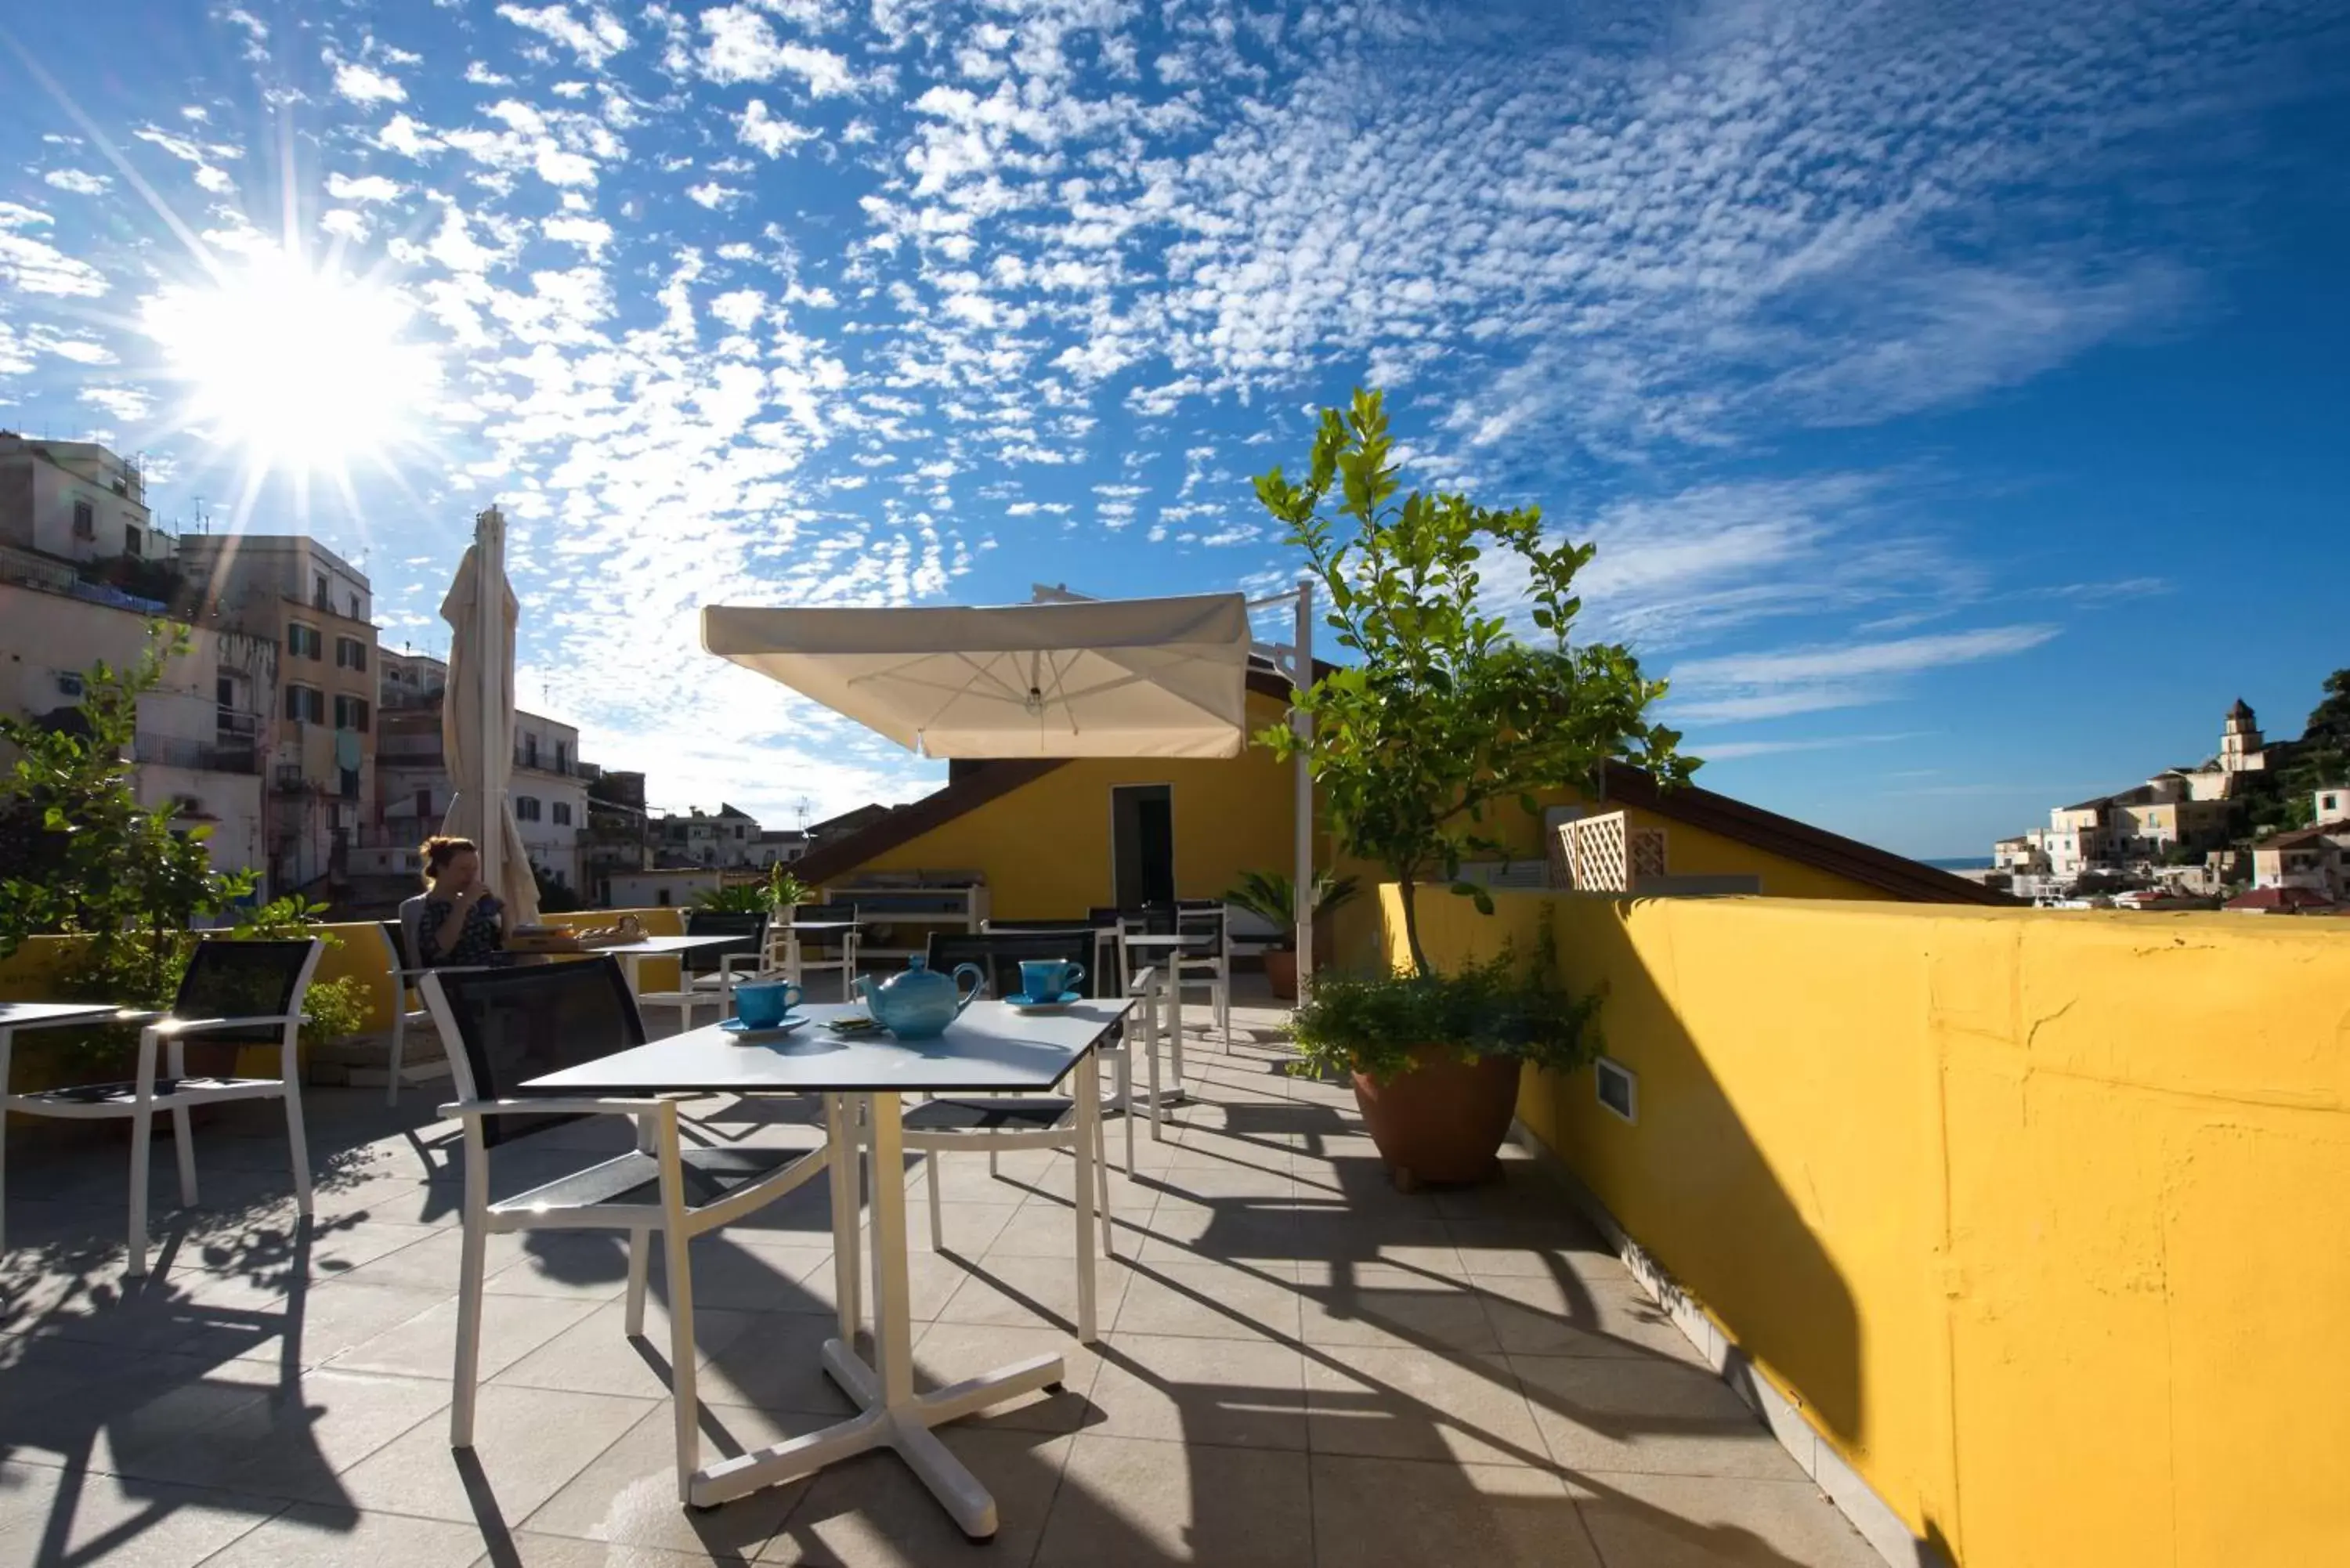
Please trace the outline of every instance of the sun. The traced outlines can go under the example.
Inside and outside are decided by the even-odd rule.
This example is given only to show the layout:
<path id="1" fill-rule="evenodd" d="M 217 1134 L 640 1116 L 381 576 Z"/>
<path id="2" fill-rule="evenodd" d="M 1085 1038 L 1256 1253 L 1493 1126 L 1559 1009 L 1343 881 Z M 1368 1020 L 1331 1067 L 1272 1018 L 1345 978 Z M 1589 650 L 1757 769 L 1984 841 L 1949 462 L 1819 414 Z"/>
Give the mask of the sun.
<path id="1" fill-rule="evenodd" d="M 394 292 L 283 251 L 270 251 L 243 261 L 200 284 L 169 284 L 144 303 L 143 326 L 162 354 L 170 376 L 187 389 L 177 422 L 241 451 L 247 463 L 259 470 L 346 472 L 359 459 L 388 462 L 392 452 L 417 441 L 442 378 L 436 354 L 409 336 L 414 308 Z"/>

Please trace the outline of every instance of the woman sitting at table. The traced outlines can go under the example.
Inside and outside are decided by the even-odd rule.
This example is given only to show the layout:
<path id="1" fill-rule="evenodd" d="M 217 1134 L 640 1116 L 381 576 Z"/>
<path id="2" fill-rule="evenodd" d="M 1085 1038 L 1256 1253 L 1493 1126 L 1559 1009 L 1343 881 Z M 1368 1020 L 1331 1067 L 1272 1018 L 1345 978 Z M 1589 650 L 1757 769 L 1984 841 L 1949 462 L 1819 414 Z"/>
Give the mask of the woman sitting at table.
<path id="1" fill-rule="evenodd" d="M 417 930 L 418 957 L 425 967 L 501 965 L 513 961 L 503 947 L 510 931 L 511 912 L 481 880 L 481 858 L 477 845 L 466 838 L 435 836 L 421 846 L 427 888 Z"/>

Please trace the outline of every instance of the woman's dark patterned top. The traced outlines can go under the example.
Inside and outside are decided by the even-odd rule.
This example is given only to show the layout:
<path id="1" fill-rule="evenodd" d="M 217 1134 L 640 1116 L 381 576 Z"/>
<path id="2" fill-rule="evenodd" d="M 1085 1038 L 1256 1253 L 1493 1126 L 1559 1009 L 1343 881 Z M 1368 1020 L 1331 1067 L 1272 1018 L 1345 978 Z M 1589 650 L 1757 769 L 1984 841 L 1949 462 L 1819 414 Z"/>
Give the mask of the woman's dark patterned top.
<path id="1" fill-rule="evenodd" d="M 418 935 L 421 961 L 427 967 L 490 965 L 508 962 L 511 957 L 503 951 L 502 903 L 494 895 L 486 895 L 470 908 L 457 940 L 445 952 L 438 946 L 440 934 L 454 907 L 453 898 L 428 898 Z"/>

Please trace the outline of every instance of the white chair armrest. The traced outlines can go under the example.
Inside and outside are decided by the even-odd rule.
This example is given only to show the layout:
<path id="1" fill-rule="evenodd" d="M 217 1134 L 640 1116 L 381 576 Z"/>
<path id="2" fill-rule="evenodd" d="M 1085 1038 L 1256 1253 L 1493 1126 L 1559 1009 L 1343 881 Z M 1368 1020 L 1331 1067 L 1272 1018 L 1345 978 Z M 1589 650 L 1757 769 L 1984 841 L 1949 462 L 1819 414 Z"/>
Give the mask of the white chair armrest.
<path id="1" fill-rule="evenodd" d="M 249 1028 L 265 1025 L 282 1026 L 289 1023 L 308 1023 L 307 1013 L 281 1015 L 261 1015 L 190 1020 L 164 1017 L 148 1026 L 156 1034 L 166 1037 L 233 1028 Z"/>
<path id="2" fill-rule="evenodd" d="M 1149 994 L 1157 988 L 1159 981 L 1155 966 L 1147 966 L 1134 971 L 1130 977 L 1128 991 L 1129 996 L 1141 996 Z"/>

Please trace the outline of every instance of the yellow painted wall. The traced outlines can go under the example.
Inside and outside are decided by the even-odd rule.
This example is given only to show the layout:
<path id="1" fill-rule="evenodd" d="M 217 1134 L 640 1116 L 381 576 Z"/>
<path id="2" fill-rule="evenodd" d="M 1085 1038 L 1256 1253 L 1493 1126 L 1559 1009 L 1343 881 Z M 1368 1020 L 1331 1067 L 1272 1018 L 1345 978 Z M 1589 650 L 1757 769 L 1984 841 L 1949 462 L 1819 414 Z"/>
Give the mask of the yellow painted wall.
<path id="1" fill-rule="evenodd" d="M 359 1033 L 383 1035 L 391 1028 L 393 1002 L 389 955 L 375 922 L 333 923 L 317 929 L 337 939 L 321 958 L 313 980 L 321 981 L 356 976 L 367 986 L 368 1012 Z M 54 991 L 47 983 L 65 944 L 63 938 L 36 938 L 28 940 L 6 961 L 0 961 L 0 1000 L 55 1000 Z M 637 914 L 650 935 L 678 935 L 683 932 L 682 911 L 673 909 L 644 909 L 633 910 L 599 910 L 548 917 L 546 923 L 564 927 L 611 924 L 624 913 Z M 640 985 L 647 990 L 675 989 L 681 982 L 675 959 L 647 959 L 641 965 Z M 24 1074 L 40 1073 L 39 1032 L 29 1032 L 18 1037 L 16 1054 Z M 274 1075 L 276 1066 L 268 1048 L 248 1048 L 239 1058 L 240 1072 Z M 44 1085 L 19 1075 L 14 1086 L 21 1093 Z"/>
<path id="2" fill-rule="evenodd" d="M 1778 899 L 1617 899 L 1530 896 L 1505 899 L 1492 922 L 1447 899 L 1423 909 L 1428 942 L 1448 962 L 1551 920 L 1569 981 L 1604 991 L 1607 1049 L 1639 1075 L 1639 1123 L 1629 1127 L 1596 1106 L 1589 1074 L 1527 1079 L 1520 1113 L 1900 1515 L 1970 1568 L 2350 1563 L 2350 1369 L 2338 1352 L 2350 1324 L 2350 923 Z"/>
<path id="3" fill-rule="evenodd" d="M 1084 759 L 1072 761 L 832 880 L 843 884 L 870 871 L 979 871 L 986 877 L 992 916 L 999 919 L 1081 918 L 1088 908 L 1114 903 L 1110 791 L 1124 784 L 1170 785 L 1177 895 L 1183 898 L 1217 898 L 1247 868 L 1289 869 L 1294 863 L 1295 772 L 1262 748 L 1251 747 L 1236 759 L 1222 760 Z M 1252 692 L 1249 709 L 1253 724 L 1278 722 L 1282 705 Z"/>

